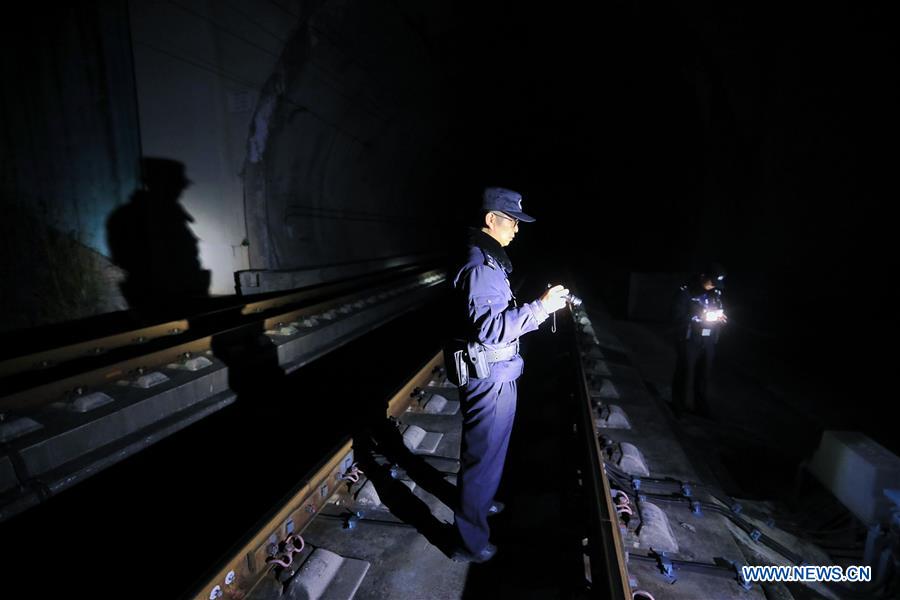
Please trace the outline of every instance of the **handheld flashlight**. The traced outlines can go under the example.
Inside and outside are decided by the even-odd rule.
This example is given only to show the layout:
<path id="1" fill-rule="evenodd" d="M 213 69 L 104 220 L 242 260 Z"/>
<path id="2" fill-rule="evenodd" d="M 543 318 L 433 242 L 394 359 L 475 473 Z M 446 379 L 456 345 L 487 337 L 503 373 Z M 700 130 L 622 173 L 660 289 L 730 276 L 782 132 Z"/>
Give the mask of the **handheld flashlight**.
<path id="1" fill-rule="evenodd" d="M 718 309 L 712 310 L 705 310 L 703 316 L 703 320 L 706 322 L 716 322 L 722 320 L 724 317 L 724 310 Z"/>

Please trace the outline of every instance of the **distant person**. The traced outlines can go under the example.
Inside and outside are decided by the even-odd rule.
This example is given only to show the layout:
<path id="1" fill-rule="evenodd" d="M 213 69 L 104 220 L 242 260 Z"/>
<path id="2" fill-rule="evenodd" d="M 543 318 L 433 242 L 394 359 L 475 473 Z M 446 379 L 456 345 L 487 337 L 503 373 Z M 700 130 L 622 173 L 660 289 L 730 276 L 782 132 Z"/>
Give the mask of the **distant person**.
<path id="1" fill-rule="evenodd" d="M 676 337 L 677 355 L 672 387 L 673 409 L 677 417 L 686 412 L 710 416 L 709 388 L 716 348 L 721 331 L 727 320 L 724 309 L 723 294 L 725 271 L 719 264 L 711 264 L 680 287 L 672 309 Z"/>
<path id="2" fill-rule="evenodd" d="M 107 220 L 107 237 L 113 262 L 128 273 L 120 288 L 129 306 L 149 317 L 186 308 L 196 299 L 208 296 L 210 272 L 201 268 L 197 238 L 188 225 L 195 221 L 179 202 L 180 196 L 191 183 L 185 175 L 185 165 L 174 160 L 158 158 L 145 158 L 142 162 L 143 187 L 133 193 L 128 203 L 117 208 Z"/>

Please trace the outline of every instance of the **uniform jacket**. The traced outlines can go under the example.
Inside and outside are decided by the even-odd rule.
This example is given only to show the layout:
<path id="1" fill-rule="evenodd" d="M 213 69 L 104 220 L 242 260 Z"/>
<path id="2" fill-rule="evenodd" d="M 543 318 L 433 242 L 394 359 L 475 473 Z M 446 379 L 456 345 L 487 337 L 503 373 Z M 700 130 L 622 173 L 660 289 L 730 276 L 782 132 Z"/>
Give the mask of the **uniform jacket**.
<path id="1" fill-rule="evenodd" d="M 702 320 L 703 310 L 707 308 L 723 308 L 722 291 L 716 287 L 708 291 L 701 288 L 696 289 L 686 284 L 681 286 L 674 302 L 672 313 L 673 319 L 677 328 L 679 340 L 690 340 L 701 341 L 701 333 L 703 329 L 710 329 L 710 341 L 717 344 L 721 331 L 721 324 L 704 324 Z"/>
<path id="2" fill-rule="evenodd" d="M 452 284 L 456 294 L 457 321 L 459 325 L 458 337 L 467 341 L 477 341 L 489 349 L 500 348 L 516 342 L 521 335 L 534 330 L 549 316 L 539 300 L 518 306 L 512 292 L 508 278 L 512 266 L 505 252 L 498 242 L 480 230 L 471 230 L 463 264 L 455 274 Z M 491 364 L 491 376 L 484 380 L 501 382 L 516 380 L 521 374 L 525 363 L 517 353 L 511 360 Z"/>

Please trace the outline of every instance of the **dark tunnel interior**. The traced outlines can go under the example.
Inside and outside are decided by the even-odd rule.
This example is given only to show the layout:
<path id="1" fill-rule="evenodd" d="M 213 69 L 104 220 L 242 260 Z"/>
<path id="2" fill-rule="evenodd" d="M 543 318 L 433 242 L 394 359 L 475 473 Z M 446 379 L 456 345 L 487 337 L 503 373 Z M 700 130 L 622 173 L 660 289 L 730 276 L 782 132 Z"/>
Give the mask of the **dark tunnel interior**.
<path id="1" fill-rule="evenodd" d="M 893 375 L 898 342 L 896 216 L 900 83 L 895 11 L 885 4 L 798 2 L 683 3 L 630 1 L 557 5 L 512 2 L 310 1 L 260 3 L 287 24 L 247 53 L 231 53 L 222 40 L 251 45 L 223 9 L 185 0 L 168 4 L 121 0 L 48 10 L 33 7 L 3 21 L 3 91 L 0 95 L 0 280 L 2 359 L 106 328 L 212 305 L 234 294 L 234 273 L 319 268 L 422 252 L 445 254 L 459 242 L 463 229 L 477 221 L 482 188 L 497 185 L 522 192 L 524 209 L 538 221 L 522 225 L 509 252 L 523 301 L 537 297 L 548 283 L 564 283 L 620 320 L 631 320 L 667 336 L 670 304 L 679 283 L 714 260 L 726 268 L 729 321 L 717 356 L 724 372 L 754 387 L 776 409 L 786 396 L 803 397 L 811 413 L 780 433 L 785 442 L 758 461 L 772 465 L 782 453 L 789 461 L 769 482 L 745 471 L 753 460 L 733 456 L 742 483 L 761 497 L 778 494 L 823 429 L 858 430 L 900 454 Z M 189 182 L 169 193 L 173 212 L 140 208 L 117 221 L 110 215 L 147 193 L 146 159 L 156 157 Z M 214 62 L 175 57 L 187 74 L 161 67 L 173 52 L 159 40 L 191 47 L 191 32 L 166 25 L 162 10 L 219 32 Z M 439 306 L 397 322 L 403 336 L 433 344 L 444 332 Z M 154 264 L 137 297 L 154 298 L 144 308 L 130 300 L 117 267 L 137 252 Z M 181 235 L 179 248 L 154 246 L 154 219 Z M 666 283 L 640 295 L 635 278 L 643 273 Z M 215 93 L 227 98 L 222 107 L 195 109 Z M 247 56 L 257 51 L 269 62 L 259 73 Z M 189 68 L 225 83 L 192 81 Z M 248 24 L 257 7 L 238 1 Z M 757 421 L 746 428 L 766 432 L 769 423 Z M 158 104 L 164 88 L 175 101 Z M 340 367 L 314 366 L 333 375 Z"/>
<path id="2" fill-rule="evenodd" d="M 894 188 L 891 165 L 896 157 L 898 79 L 888 64 L 897 42 L 881 29 L 887 13 L 846 3 L 818 6 L 768 3 L 679 6 L 667 3 L 613 3 L 587 11 L 516 9 L 503 3 L 479 10 L 458 29 L 453 64 L 458 139 L 450 158 L 455 198 L 472 197 L 485 182 L 505 182 L 524 193 L 540 220 L 525 227 L 511 252 L 517 265 L 538 261 L 571 270 L 579 286 L 596 288 L 614 311 L 625 313 L 629 271 L 688 272 L 716 260 L 729 270 L 727 293 L 734 321 L 728 333 L 728 351 L 766 356 L 772 366 L 789 365 L 787 370 L 845 418 L 896 450 L 891 420 L 878 418 L 893 411 L 883 396 L 897 327 L 891 276 L 896 270 L 887 200 Z"/>

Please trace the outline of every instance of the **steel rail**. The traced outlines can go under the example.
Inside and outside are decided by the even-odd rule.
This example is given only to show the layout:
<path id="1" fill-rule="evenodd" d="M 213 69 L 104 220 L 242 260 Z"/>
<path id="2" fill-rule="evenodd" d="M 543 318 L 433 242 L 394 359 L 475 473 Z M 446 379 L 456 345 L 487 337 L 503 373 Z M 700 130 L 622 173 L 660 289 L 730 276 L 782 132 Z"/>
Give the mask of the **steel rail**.
<path id="1" fill-rule="evenodd" d="M 243 315 L 256 315 L 283 307 L 294 305 L 313 299 L 331 296 L 352 289 L 356 289 L 421 269 L 417 264 L 392 270 L 388 273 L 381 273 L 298 291 L 292 291 L 262 300 L 237 302 L 196 315 L 98 337 L 5 359 L 0 361 L 0 379 L 35 371 L 44 371 L 70 362 L 142 345 L 158 339 L 189 335 L 191 328 L 191 321 L 211 318 L 218 314 L 236 313 Z"/>
<path id="2" fill-rule="evenodd" d="M 229 309 L 244 317 L 244 321 L 192 339 L 190 326 L 187 320 L 178 320 L 148 328 L 90 341 L 4 363 L 6 369 L 27 368 L 36 361 L 52 361 L 54 356 L 59 357 L 83 356 L 84 348 L 103 348 L 102 343 L 134 347 L 138 338 L 143 338 L 142 344 L 152 337 L 169 336 L 173 345 L 54 380 L 45 380 L 36 385 L 0 397 L 0 413 L 32 411 L 54 402 L 83 395 L 89 388 L 106 385 L 141 372 L 181 361 L 213 350 L 213 342 L 217 339 L 239 339 L 242 334 L 261 333 L 306 318 L 324 315 L 326 320 L 334 319 L 338 312 L 358 303 L 366 303 L 373 298 L 413 282 L 434 278 L 428 285 L 439 282 L 437 278 L 443 276 L 443 270 L 436 269 L 310 306 L 278 313 L 278 309 L 295 304 L 308 296 L 307 292 L 291 294 L 281 298 L 251 303 Z M 357 310 L 366 307 L 361 304 L 357 304 Z"/>
<path id="3" fill-rule="evenodd" d="M 633 596 L 627 571 L 627 561 L 616 512 L 613 504 L 610 486 L 605 471 L 602 451 L 598 439 L 598 432 L 593 415 L 589 384 L 580 355 L 575 311 L 569 309 L 567 322 L 572 325 L 571 350 L 577 364 L 576 381 L 576 400 L 581 419 L 580 431 L 586 458 L 585 488 L 589 495 L 590 526 L 586 551 L 589 557 L 592 595 L 603 600 L 631 600 Z"/>
<path id="4" fill-rule="evenodd" d="M 219 597 L 232 598 L 246 598 L 261 583 L 272 568 L 271 556 L 276 552 L 279 544 L 292 535 L 300 535 L 330 499 L 346 482 L 343 476 L 354 465 L 352 439 L 346 438 L 334 450 L 319 462 L 301 482 L 236 545 L 190 597 L 196 600 L 214 600 Z M 418 390 L 437 383 L 436 379 L 443 379 L 441 366 L 443 361 L 442 353 L 438 353 L 411 378 L 391 397 L 386 410 L 386 417 L 399 417 L 419 395 Z"/>

